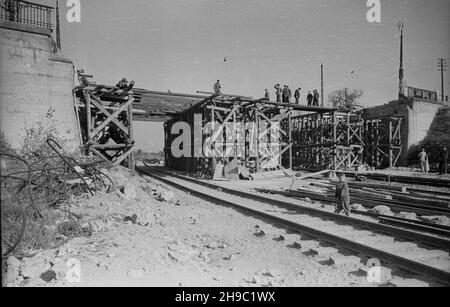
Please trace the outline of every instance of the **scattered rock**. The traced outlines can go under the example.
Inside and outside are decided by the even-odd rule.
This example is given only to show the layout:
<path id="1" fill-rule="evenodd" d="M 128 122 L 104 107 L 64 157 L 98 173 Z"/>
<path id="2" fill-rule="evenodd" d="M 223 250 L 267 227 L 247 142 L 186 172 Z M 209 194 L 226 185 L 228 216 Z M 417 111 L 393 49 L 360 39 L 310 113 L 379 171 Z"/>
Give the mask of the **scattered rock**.
<path id="1" fill-rule="evenodd" d="M 51 267 L 51 271 L 55 272 L 56 276 L 56 280 L 57 279 L 65 278 L 66 275 L 69 269 L 69 268 L 65 262 L 59 261 L 61 262 L 56 263 Z"/>
<path id="2" fill-rule="evenodd" d="M 235 259 L 235 256 L 234 255 L 231 255 L 223 257 L 224 261 L 225 260 L 231 261 Z"/>
<path id="3" fill-rule="evenodd" d="M 274 270 L 270 270 L 262 274 L 265 276 L 268 277 L 276 278 L 280 278 L 282 274 L 281 273 L 281 272 Z"/>
<path id="4" fill-rule="evenodd" d="M 175 193 L 172 191 L 165 189 L 160 186 L 159 185 L 156 189 L 155 194 L 156 192 L 156 198 L 158 201 L 165 202 L 173 203 L 175 200 Z"/>
<path id="5" fill-rule="evenodd" d="M 401 212 L 397 214 L 396 217 L 402 218 L 410 220 L 416 220 L 418 219 L 416 213 L 410 212 Z"/>
<path id="6" fill-rule="evenodd" d="M 60 247 L 57 253 L 57 257 L 61 258 L 65 258 L 63 257 L 67 256 L 67 248 L 65 246 L 61 246 L 63 247 Z"/>
<path id="7" fill-rule="evenodd" d="M 208 253 L 209 252 L 203 251 L 201 253 L 200 251 L 199 258 L 202 260 L 206 262 L 210 262 L 210 261 Z"/>
<path id="8" fill-rule="evenodd" d="M 450 226 L 450 218 L 445 216 L 421 216 L 420 219 L 426 222 L 434 223 L 439 225 Z"/>
<path id="9" fill-rule="evenodd" d="M 382 215 L 392 216 L 393 214 L 391 210 L 388 206 L 378 206 L 368 211 L 372 212 L 371 213 Z"/>
<path id="10" fill-rule="evenodd" d="M 97 267 L 104 268 L 102 269 L 108 270 L 110 267 L 110 263 L 106 262 L 107 261 L 104 261 L 97 263 Z"/>
<path id="11" fill-rule="evenodd" d="M 285 241 L 285 237 L 281 235 L 280 236 L 273 239 L 274 241 L 281 242 Z"/>
<path id="12" fill-rule="evenodd" d="M 19 276 L 20 270 L 20 266 L 21 262 L 16 258 L 13 256 L 9 256 L 6 262 L 7 269 L 6 276 L 6 282 L 7 284 L 15 282 Z"/>
<path id="13" fill-rule="evenodd" d="M 137 224 L 138 217 L 137 214 L 133 214 L 132 216 L 127 216 L 124 218 L 124 222 L 131 222 L 133 224 Z"/>
<path id="14" fill-rule="evenodd" d="M 98 219 L 89 221 L 88 226 L 95 232 L 104 232 L 110 230 L 112 225 L 112 222 L 106 218 L 102 219 Z"/>
<path id="15" fill-rule="evenodd" d="M 24 277 L 26 279 L 32 279 L 39 278 L 41 274 L 49 270 L 51 267 L 50 263 L 38 256 L 36 256 L 32 258 L 24 258 L 21 264 L 20 269 L 20 275 Z"/>
<path id="16" fill-rule="evenodd" d="M 123 194 L 129 198 L 131 199 L 135 199 L 137 195 L 137 192 L 135 186 L 131 184 L 126 184 L 123 190 Z"/>
<path id="17" fill-rule="evenodd" d="M 259 231 L 255 233 L 254 232 L 254 236 L 258 238 L 262 238 L 265 237 L 265 232 L 261 230 Z"/>
<path id="18" fill-rule="evenodd" d="M 261 282 L 261 278 L 258 276 L 254 276 L 251 281 L 251 283 L 256 284 L 260 284 Z"/>
<path id="19" fill-rule="evenodd" d="M 218 248 L 218 247 L 217 243 L 213 242 L 211 243 L 210 243 L 205 246 L 206 248 L 214 250 Z"/>
<path id="20" fill-rule="evenodd" d="M 366 209 L 363 205 L 359 204 L 352 204 L 351 207 L 352 210 L 361 211 L 366 211 Z"/>
<path id="21" fill-rule="evenodd" d="M 69 247 L 67 249 L 67 254 L 71 256 L 75 256 L 78 255 L 78 252 L 75 248 Z"/>
<path id="22" fill-rule="evenodd" d="M 57 279 L 57 274 L 52 270 L 50 270 L 44 273 L 39 277 L 43 280 L 48 283 L 52 281 Z"/>
<path id="23" fill-rule="evenodd" d="M 286 246 L 289 248 L 296 249 L 300 250 L 302 247 L 302 245 L 296 242 L 293 243 L 293 244 Z"/>

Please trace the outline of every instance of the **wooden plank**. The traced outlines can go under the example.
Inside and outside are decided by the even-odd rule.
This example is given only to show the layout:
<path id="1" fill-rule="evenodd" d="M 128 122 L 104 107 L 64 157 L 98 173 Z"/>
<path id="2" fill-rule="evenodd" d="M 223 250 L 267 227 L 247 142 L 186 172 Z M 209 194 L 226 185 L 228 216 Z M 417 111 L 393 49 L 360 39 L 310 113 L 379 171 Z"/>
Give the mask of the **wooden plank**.
<path id="1" fill-rule="evenodd" d="M 131 155 L 133 151 L 133 148 L 130 148 L 127 152 L 123 153 L 118 159 L 113 162 L 114 165 L 119 165 L 129 157 L 129 155 Z"/>
<path id="2" fill-rule="evenodd" d="M 331 170 L 323 170 L 318 172 L 305 175 L 301 176 L 302 177 L 297 177 L 296 180 L 304 180 L 309 178 L 322 177 L 322 176 L 327 174 L 331 172 Z"/>
<path id="3" fill-rule="evenodd" d="M 96 136 L 97 134 L 103 130 L 106 126 L 112 122 L 114 118 L 116 118 L 124 111 L 133 103 L 133 98 L 132 98 L 125 103 L 107 119 L 100 125 L 96 128 L 92 134 L 92 137 Z"/>
<path id="4" fill-rule="evenodd" d="M 113 115 L 104 108 L 101 103 L 103 103 L 97 98 L 98 99 L 97 101 L 95 96 L 94 96 L 92 101 L 91 102 L 94 106 L 98 108 L 101 112 L 109 118 L 113 116 Z M 128 134 L 128 130 L 118 119 L 113 117 L 112 119 L 112 123 L 113 123 L 120 129 L 125 133 Z"/>

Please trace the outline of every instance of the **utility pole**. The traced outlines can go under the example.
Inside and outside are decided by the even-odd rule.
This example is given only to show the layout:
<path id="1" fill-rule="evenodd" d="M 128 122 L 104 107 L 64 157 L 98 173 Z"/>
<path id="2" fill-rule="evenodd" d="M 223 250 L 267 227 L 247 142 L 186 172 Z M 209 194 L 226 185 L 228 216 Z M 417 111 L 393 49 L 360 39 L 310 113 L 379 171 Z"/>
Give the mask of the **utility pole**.
<path id="1" fill-rule="evenodd" d="M 324 76 L 323 63 L 321 63 L 321 106 L 324 107 Z"/>
<path id="2" fill-rule="evenodd" d="M 342 107 L 346 107 L 348 104 L 347 99 L 348 101 L 348 88 L 344 88 L 344 106 Z"/>
<path id="3" fill-rule="evenodd" d="M 445 101 L 444 83 L 444 71 L 447 71 L 447 64 L 446 59 L 440 58 L 438 60 L 438 71 L 442 72 L 441 73 L 441 101 Z"/>
<path id="4" fill-rule="evenodd" d="M 61 45 L 60 28 L 60 22 L 59 9 L 59 5 L 58 0 L 56 2 L 56 40 L 57 46 L 59 50 L 60 53 L 61 51 Z"/>
<path id="5" fill-rule="evenodd" d="M 404 96 L 404 82 L 403 78 L 404 78 L 403 58 L 403 37 L 404 23 L 400 21 L 397 25 L 398 29 L 398 30 L 400 33 L 400 60 L 399 79 L 399 101 L 401 101 Z"/>

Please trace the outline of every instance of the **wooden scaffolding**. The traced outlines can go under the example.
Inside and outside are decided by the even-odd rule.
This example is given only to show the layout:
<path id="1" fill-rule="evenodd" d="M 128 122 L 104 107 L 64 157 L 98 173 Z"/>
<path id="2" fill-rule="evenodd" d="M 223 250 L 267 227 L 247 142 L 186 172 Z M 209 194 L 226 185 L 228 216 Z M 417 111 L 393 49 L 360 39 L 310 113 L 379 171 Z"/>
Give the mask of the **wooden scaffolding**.
<path id="1" fill-rule="evenodd" d="M 240 97 L 215 95 L 206 98 L 182 112 L 177 113 L 173 118 L 165 123 L 165 153 L 166 165 L 172 169 L 194 173 L 205 176 L 213 176 L 217 169 L 217 165 L 222 165 L 231 178 L 239 178 L 239 168 L 242 167 L 251 174 L 280 171 L 292 174 L 289 170 L 296 169 L 345 169 L 362 164 L 362 124 L 357 123 L 352 114 L 336 114 L 336 108 L 310 107 L 291 104 L 270 102 L 264 99 L 256 100 Z M 183 134 L 180 124 L 181 121 L 192 133 L 189 144 L 182 144 L 191 147 L 188 151 L 189 156 L 174 157 L 173 152 L 179 144 L 173 142 Z M 238 123 L 241 128 L 227 140 L 225 130 L 227 124 L 234 126 Z M 210 155 L 195 152 L 195 144 L 202 144 L 204 152 L 209 151 Z M 231 151 L 231 155 L 221 156 L 217 153 L 226 148 Z M 201 129 L 208 123 L 214 123 L 212 127 Z M 200 115 L 202 120 L 201 125 L 195 117 Z M 301 113 L 308 113 L 305 115 L 297 116 Z"/>
<path id="2" fill-rule="evenodd" d="M 130 90 L 123 90 L 115 87 L 95 85 L 80 86 L 75 90 L 80 127 L 85 153 L 92 156 L 94 155 L 102 159 L 115 165 L 122 165 L 134 170 L 134 157 L 133 153 L 134 147 L 133 116 L 133 92 Z"/>
<path id="3" fill-rule="evenodd" d="M 343 170 L 349 170 L 354 169 L 363 164 L 363 155 L 364 147 L 363 130 L 364 126 L 362 121 L 354 114 L 350 113 L 344 113 L 333 112 L 329 113 L 313 113 L 297 116 L 292 119 L 293 123 L 293 151 L 294 149 L 293 161 L 294 169 L 309 170 L 320 170 L 324 169 Z"/>
<path id="4" fill-rule="evenodd" d="M 365 161 L 368 165 L 378 168 L 395 167 L 402 153 L 403 148 L 402 139 L 402 129 L 403 117 L 381 117 L 383 118 L 370 119 L 366 119 L 365 126 Z"/>

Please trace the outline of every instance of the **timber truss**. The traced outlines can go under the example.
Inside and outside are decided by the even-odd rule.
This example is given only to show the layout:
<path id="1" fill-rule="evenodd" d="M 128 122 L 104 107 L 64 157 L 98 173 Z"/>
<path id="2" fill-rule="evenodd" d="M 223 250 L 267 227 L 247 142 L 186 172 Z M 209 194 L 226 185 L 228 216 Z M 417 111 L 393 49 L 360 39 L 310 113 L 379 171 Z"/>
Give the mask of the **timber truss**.
<path id="1" fill-rule="evenodd" d="M 272 102 L 263 99 L 254 100 L 241 97 L 221 96 L 214 95 L 206 98 L 188 109 L 177 114 L 170 120 L 165 123 L 165 151 L 166 165 L 172 169 L 194 173 L 205 176 L 213 176 L 219 165 L 225 168 L 225 173 L 230 174 L 230 178 L 239 178 L 240 168 L 245 168 L 250 174 L 278 171 L 293 174 L 288 170 L 297 169 L 351 169 L 362 165 L 364 144 L 363 135 L 364 124 L 356 115 L 349 113 L 337 113 L 337 109 L 333 108 L 312 107 Z M 181 144 L 173 142 L 182 134 L 177 123 L 184 122 L 193 132 L 200 128 L 194 117 L 201 115 L 201 134 L 192 133 L 190 144 L 183 144 L 192 147 L 185 152 L 190 156 L 174 156 L 173 151 Z M 238 124 L 246 129 L 239 130 L 231 137 L 225 133 L 227 124 L 234 125 Z M 195 145 L 202 144 L 204 151 L 210 154 L 196 156 Z M 213 123 L 212 127 L 204 128 L 207 123 Z M 227 156 L 219 155 L 228 149 Z"/>
<path id="2" fill-rule="evenodd" d="M 384 118 L 371 119 L 365 120 L 365 141 L 366 145 L 365 152 L 365 159 L 366 163 L 377 168 L 395 167 L 402 153 L 403 148 L 401 135 L 403 118 L 399 117 L 382 117 Z"/>
<path id="3" fill-rule="evenodd" d="M 130 168 L 134 168 L 134 163 L 133 152 L 134 148 L 133 125 L 133 94 L 131 90 L 122 90 L 114 87 L 91 85 L 76 87 L 75 92 L 77 99 L 76 105 L 78 113 L 80 125 L 81 135 L 85 152 L 90 155 L 94 155 L 114 165 L 123 165 Z"/>
<path id="4" fill-rule="evenodd" d="M 314 113 L 297 116 L 293 118 L 293 150 L 294 148 L 293 162 L 294 168 L 308 170 L 332 169 L 337 170 L 341 169 L 346 170 L 354 169 L 362 165 L 363 161 L 364 140 L 363 139 L 363 122 L 358 119 L 356 115 L 349 113 L 341 113 L 333 112 L 322 114 Z"/>

